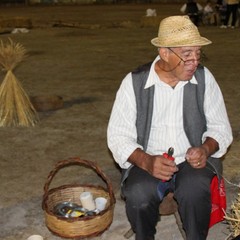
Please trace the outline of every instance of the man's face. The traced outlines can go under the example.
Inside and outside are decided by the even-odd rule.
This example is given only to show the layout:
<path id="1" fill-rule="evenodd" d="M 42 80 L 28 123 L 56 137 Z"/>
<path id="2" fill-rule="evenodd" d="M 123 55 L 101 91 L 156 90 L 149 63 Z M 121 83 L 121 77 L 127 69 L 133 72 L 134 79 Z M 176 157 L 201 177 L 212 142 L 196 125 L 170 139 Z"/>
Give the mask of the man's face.
<path id="1" fill-rule="evenodd" d="M 175 77 L 182 81 L 187 81 L 191 79 L 195 72 L 199 63 L 200 63 L 201 51 L 201 47 L 178 47 L 176 48 L 168 48 L 169 54 L 169 63 L 171 67 L 178 66 L 171 72 L 173 73 Z"/>

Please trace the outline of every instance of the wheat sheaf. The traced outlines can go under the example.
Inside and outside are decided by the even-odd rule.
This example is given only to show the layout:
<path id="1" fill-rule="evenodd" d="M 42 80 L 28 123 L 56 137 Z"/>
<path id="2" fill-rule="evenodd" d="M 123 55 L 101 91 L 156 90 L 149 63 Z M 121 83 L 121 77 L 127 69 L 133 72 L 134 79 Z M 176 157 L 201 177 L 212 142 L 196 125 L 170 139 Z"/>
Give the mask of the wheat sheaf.
<path id="1" fill-rule="evenodd" d="M 13 72 L 17 65 L 23 61 L 26 57 L 26 50 L 20 43 L 16 43 L 10 39 L 5 43 L 2 41 L 0 41 L 0 64 L 2 67 L 2 71 L 6 72 L 5 76 L 1 84 L 0 89 L 0 127 L 23 126 L 33 126 L 38 122 L 37 114 L 28 96 L 22 87 L 21 84 L 16 77 Z"/>

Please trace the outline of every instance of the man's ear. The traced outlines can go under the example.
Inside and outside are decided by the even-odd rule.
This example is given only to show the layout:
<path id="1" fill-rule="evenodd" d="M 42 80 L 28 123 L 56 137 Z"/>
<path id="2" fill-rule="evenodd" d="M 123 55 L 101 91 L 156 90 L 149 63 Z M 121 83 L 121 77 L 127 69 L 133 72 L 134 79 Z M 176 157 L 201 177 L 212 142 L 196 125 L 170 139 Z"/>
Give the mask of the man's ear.
<path id="1" fill-rule="evenodd" d="M 164 47 L 158 49 L 158 50 L 160 58 L 165 62 L 168 62 L 169 60 L 169 52 L 168 48 L 162 48 Z"/>

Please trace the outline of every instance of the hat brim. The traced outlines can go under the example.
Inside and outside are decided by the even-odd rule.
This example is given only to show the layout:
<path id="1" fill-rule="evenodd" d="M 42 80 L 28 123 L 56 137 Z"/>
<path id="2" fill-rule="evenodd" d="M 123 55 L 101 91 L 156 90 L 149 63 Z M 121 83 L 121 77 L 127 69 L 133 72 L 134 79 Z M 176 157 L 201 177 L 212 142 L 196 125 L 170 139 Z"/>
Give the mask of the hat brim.
<path id="1" fill-rule="evenodd" d="M 197 46 L 203 46 L 211 44 L 212 42 L 206 38 L 202 37 L 198 38 L 200 39 L 195 39 L 194 41 L 190 40 L 186 40 L 177 42 L 177 41 L 170 43 L 161 43 L 161 42 L 157 36 L 156 38 L 152 39 L 151 42 L 154 46 L 159 47 L 180 47 Z"/>

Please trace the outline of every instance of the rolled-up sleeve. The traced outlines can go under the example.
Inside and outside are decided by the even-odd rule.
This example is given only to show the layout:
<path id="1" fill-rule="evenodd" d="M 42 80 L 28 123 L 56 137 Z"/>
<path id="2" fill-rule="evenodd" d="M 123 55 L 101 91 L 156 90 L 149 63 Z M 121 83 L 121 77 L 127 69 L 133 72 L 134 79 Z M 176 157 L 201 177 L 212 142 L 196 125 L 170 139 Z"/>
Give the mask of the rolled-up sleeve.
<path id="1" fill-rule="evenodd" d="M 116 98 L 114 102 L 108 125 L 107 134 L 107 138 L 108 146 L 112 153 L 115 161 L 118 163 L 121 168 L 128 168 L 131 164 L 127 161 L 129 157 L 134 151 L 134 150 L 138 148 L 143 148 L 137 142 L 137 135 L 135 123 L 136 121 L 136 102 L 132 84 L 132 78 L 130 72 L 124 79 L 116 95 Z"/>
<path id="2" fill-rule="evenodd" d="M 219 149 L 212 157 L 220 158 L 225 154 L 233 139 L 231 126 L 230 125 L 222 93 L 215 79 L 208 69 L 205 67 L 205 74 L 206 84 L 205 95 L 204 108 L 207 124 L 207 131 L 203 135 L 203 143 L 207 137 L 211 137 L 217 141 L 219 145 Z"/>

